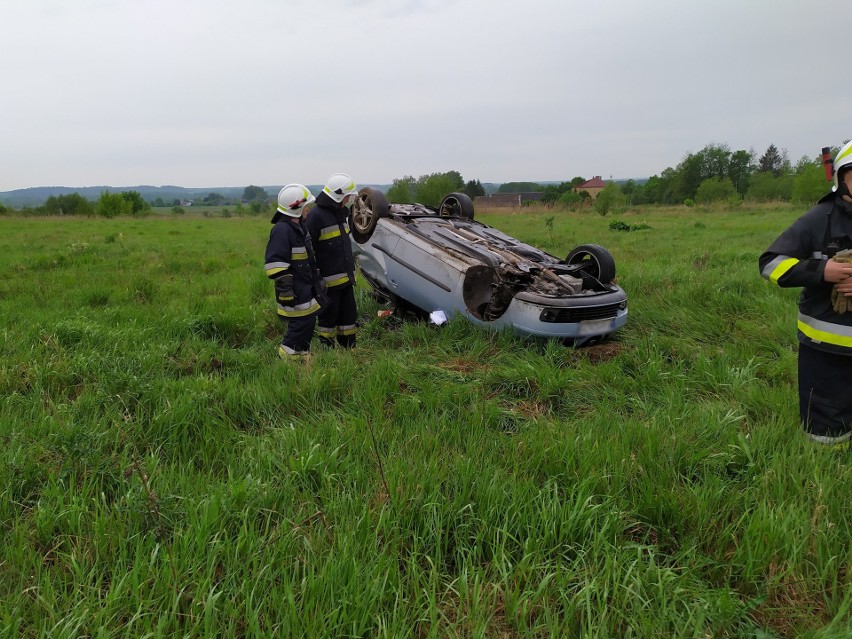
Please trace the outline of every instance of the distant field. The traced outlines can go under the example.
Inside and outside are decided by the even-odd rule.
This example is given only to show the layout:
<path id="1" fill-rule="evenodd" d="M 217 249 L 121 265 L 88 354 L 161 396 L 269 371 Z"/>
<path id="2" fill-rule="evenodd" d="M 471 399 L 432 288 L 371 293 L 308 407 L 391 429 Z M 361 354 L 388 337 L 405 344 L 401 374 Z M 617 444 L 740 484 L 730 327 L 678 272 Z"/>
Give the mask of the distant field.
<path id="1" fill-rule="evenodd" d="M 757 256 L 800 211 L 769 207 L 758 210 L 649 209 L 614 217 L 531 209 L 520 213 L 478 212 L 478 218 L 561 257 L 579 243 L 601 243 L 613 253 L 631 311 L 626 328 L 601 345 L 580 349 L 480 330 L 457 318 L 444 327 L 376 317 L 377 305 L 358 287 L 362 326 L 356 351 L 319 350 L 304 365 L 276 360 L 281 331 L 262 266 L 268 218 L 163 213 L 139 219 L 0 218 L 0 636 L 7 637 L 279 637 L 852 637 L 850 489 L 852 453 L 810 446 L 799 433 L 796 401 L 795 291 L 777 289 L 759 278 Z M 652 228 L 628 232 L 609 230 L 615 219 Z"/>
<path id="2" fill-rule="evenodd" d="M 222 205 L 220 206 L 195 206 L 177 207 L 183 210 L 183 213 L 175 213 L 175 206 L 157 207 L 152 207 L 151 210 L 152 215 L 161 216 L 184 217 L 254 217 L 271 218 L 272 214 L 272 208 L 268 214 L 264 213 L 259 215 L 253 213 L 249 206 Z"/>

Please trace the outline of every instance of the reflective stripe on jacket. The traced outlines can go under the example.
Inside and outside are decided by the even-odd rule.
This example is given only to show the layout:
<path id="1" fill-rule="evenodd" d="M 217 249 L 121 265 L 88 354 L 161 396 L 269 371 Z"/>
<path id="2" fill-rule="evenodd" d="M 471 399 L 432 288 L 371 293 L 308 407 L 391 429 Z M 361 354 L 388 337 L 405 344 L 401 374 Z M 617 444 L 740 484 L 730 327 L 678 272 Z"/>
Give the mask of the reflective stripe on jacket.
<path id="1" fill-rule="evenodd" d="M 323 202 L 322 194 L 317 199 L 317 204 L 308 213 L 305 225 L 312 238 L 320 273 L 328 288 L 355 284 L 355 268 L 351 242 L 349 237 L 348 210 L 344 207 Z"/>

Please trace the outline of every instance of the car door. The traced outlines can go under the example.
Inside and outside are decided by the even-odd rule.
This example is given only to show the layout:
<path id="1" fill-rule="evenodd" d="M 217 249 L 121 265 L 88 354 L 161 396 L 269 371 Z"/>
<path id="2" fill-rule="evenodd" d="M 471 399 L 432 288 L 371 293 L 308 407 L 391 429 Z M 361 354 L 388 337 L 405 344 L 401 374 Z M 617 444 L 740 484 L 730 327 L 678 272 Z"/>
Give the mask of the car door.
<path id="1" fill-rule="evenodd" d="M 444 250 L 410 231 L 403 229 L 398 242 L 387 260 L 388 288 L 399 296 L 426 311 L 441 310 L 449 313 L 463 310 L 464 305 L 461 294 L 461 283 L 464 269 L 466 265 L 446 254 Z"/>

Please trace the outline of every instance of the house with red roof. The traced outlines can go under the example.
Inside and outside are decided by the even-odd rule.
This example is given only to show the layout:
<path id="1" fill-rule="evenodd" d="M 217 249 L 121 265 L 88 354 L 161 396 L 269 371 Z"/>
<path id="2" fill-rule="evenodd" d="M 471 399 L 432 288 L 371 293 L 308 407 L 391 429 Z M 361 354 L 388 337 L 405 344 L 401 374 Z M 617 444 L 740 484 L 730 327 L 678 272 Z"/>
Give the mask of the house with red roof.
<path id="1" fill-rule="evenodd" d="M 574 192 L 579 193 L 582 191 L 587 191 L 593 200 L 600 191 L 604 189 L 608 184 L 602 180 L 601 176 L 595 176 L 574 187 Z"/>

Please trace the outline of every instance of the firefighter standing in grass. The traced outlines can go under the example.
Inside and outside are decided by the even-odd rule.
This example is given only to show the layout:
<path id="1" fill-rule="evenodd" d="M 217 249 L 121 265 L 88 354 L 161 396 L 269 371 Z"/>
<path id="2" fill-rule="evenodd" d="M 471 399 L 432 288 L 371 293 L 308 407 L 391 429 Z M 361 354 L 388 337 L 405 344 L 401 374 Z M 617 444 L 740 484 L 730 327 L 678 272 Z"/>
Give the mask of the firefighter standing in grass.
<path id="1" fill-rule="evenodd" d="M 309 213 L 306 219 L 306 227 L 313 241 L 320 273 L 326 285 L 329 301 L 320 312 L 317 319 L 317 332 L 320 342 L 328 346 L 340 345 L 345 348 L 353 348 L 356 343 L 356 322 L 357 312 L 354 292 L 355 276 L 355 267 L 348 222 L 349 210 L 358 196 L 357 188 L 351 177 L 341 172 L 330 176 L 316 200 L 316 205 Z"/>
<path id="2" fill-rule="evenodd" d="M 273 225 L 270 234 L 265 256 L 265 273 L 274 283 L 279 317 L 287 322 L 286 332 L 278 351 L 280 358 L 298 358 L 308 355 L 317 313 L 321 308 L 318 300 L 323 300 L 322 284 L 318 273 L 310 236 L 305 227 L 302 217 L 308 206 L 316 200 L 306 187 L 300 184 L 289 184 L 281 189 L 278 196 L 278 207 L 271 221 Z"/>
<path id="3" fill-rule="evenodd" d="M 852 264 L 843 261 L 845 256 L 836 254 L 852 248 L 852 141 L 843 146 L 834 160 L 834 187 L 818 204 L 797 220 L 775 240 L 759 260 L 762 276 L 782 287 L 803 287 L 799 301 L 798 336 L 799 343 L 798 370 L 800 417 L 805 430 L 811 440 L 825 444 L 839 444 L 850 440 L 852 429 L 852 303 Z"/>

